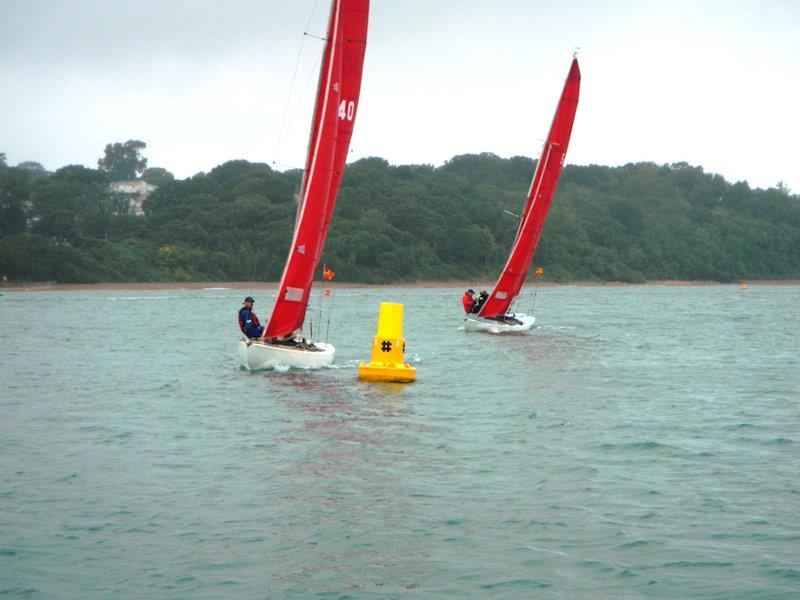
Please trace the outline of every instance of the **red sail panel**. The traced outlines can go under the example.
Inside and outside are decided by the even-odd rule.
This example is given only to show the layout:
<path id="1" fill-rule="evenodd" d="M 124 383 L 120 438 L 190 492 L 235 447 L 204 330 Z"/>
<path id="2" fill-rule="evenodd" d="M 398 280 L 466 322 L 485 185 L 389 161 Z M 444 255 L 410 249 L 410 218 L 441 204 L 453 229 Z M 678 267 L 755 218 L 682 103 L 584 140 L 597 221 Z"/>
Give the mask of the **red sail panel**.
<path id="1" fill-rule="evenodd" d="M 507 313 L 514 298 L 519 294 L 528 272 L 546 219 L 551 205 L 566 154 L 578 103 L 581 77 L 577 59 L 573 59 L 555 114 L 548 137 L 543 148 L 530 188 L 526 204 L 509 258 L 492 292 L 478 314 L 483 317 L 494 317 Z"/>
<path id="2" fill-rule="evenodd" d="M 368 0 L 333 0 L 326 46 L 324 51 L 306 168 L 293 240 L 281 280 L 278 296 L 263 337 L 267 338 L 288 336 L 301 327 L 304 321 L 312 283 L 322 252 L 347 152 L 338 141 L 341 124 L 346 121 L 350 126 L 346 137 L 349 144 L 360 85 L 367 26 Z M 352 47 L 359 48 L 358 74 L 353 73 L 351 53 Z M 355 81 L 355 96 L 347 99 L 342 91 L 352 90 Z M 340 105 L 345 100 L 344 118 L 340 118 Z M 348 103 L 351 99 L 354 103 L 348 120 Z"/>
<path id="3" fill-rule="evenodd" d="M 340 95 L 337 113 L 339 120 L 336 135 L 336 142 L 326 219 L 322 234 L 324 243 L 326 237 L 345 167 L 359 102 L 368 25 L 369 0 L 352 0 L 343 4 L 342 10 L 343 14 L 341 26 L 342 38 L 342 63 Z"/>

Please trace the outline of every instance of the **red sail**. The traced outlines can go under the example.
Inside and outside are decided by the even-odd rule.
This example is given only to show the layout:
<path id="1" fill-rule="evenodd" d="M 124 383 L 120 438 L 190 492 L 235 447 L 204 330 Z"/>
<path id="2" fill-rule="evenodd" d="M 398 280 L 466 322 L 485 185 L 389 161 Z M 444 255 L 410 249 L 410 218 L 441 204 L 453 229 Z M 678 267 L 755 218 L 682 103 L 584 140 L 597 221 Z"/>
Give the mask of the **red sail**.
<path id="1" fill-rule="evenodd" d="M 339 103 L 337 108 L 338 124 L 336 135 L 336 143 L 329 194 L 331 200 L 328 204 L 325 224 L 322 234 L 324 243 L 344 170 L 355 121 L 359 99 L 367 33 L 369 0 L 351 0 L 343 3 L 342 10 L 343 14 L 341 26 L 342 40 L 342 56 Z"/>
<path id="2" fill-rule="evenodd" d="M 324 51 L 305 173 L 294 236 L 274 307 L 263 337 L 267 338 L 287 336 L 301 327 L 304 321 L 313 278 L 321 257 L 347 156 L 359 95 L 367 32 L 369 0 L 333 0 L 326 46 Z"/>
<path id="3" fill-rule="evenodd" d="M 478 314 L 483 317 L 493 317 L 506 314 L 514 298 L 519 294 L 528 272 L 546 219 L 551 205 L 566 154 L 579 98 L 580 74 L 577 59 L 573 59 L 553 121 L 533 178 L 526 204 L 509 258 L 489 298 L 484 304 Z"/>

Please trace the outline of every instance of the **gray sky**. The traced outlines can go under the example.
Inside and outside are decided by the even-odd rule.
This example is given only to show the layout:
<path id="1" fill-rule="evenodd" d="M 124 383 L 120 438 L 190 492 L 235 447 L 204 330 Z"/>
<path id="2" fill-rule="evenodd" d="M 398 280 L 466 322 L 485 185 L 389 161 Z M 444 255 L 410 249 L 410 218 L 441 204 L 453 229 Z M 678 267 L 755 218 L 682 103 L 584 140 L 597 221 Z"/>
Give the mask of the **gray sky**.
<path id="1" fill-rule="evenodd" d="M 393 164 L 440 164 L 458 154 L 489 152 L 502 156 L 538 156 L 576 46 L 583 74 L 581 98 L 566 163 L 614 165 L 643 161 L 662 163 L 685 161 L 733 181 L 746 180 L 754 187 L 769 187 L 783 181 L 800 194 L 800 0 L 703 0 L 538 2 L 534 0 L 373 0 L 361 101 L 349 160 L 378 155 Z M 238 157 L 282 169 L 303 166 L 322 42 L 302 32 L 324 36 L 329 0 L 0 0 L 0 148 L 11 165 L 33 159 L 51 170 L 74 163 L 95 167 L 107 143 L 138 139 L 146 142 L 149 166 L 166 168 L 182 179 Z"/>

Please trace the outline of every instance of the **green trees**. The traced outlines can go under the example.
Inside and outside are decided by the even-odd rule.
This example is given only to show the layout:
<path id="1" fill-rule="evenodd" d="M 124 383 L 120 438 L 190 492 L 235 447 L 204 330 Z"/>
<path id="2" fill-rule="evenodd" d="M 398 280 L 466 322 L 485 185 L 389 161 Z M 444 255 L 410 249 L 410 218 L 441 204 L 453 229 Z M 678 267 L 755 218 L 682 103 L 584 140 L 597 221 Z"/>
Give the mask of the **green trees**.
<path id="1" fill-rule="evenodd" d="M 50 174 L 33 162 L 11 167 L 0 160 L 0 272 L 12 278 L 68 281 L 205 280 L 277 280 L 281 274 L 292 237 L 302 172 L 275 172 L 266 165 L 236 160 L 178 182 L 165 169 L 149 169 L 143 174 L 159 186 L 144 203 L 145 217 L 132 215 L 125 199 L 108 192 L 113 172 L 69 165 Z M 569 166 L 565 169 L 533 263 L 544 267 L 548 280 L 615 280 L 633 282 L 662 279 L 800 278 L 800 198 L 790 195 L 786 186 L 754 191 L 744 182 L 731 183 L 688 164 L 635 163 L 619 167 Z M 447 279 L 495 279 L 508 256 L 535 163 L 526 157 L 504 158 L 483 154 L 458 156 L 438 169 L 428 165 L 393 166 L 379 158 L 362 159 L 347 167 L 322 260 L 336 271 L 338 281 L 379 283 Z"/>
<path id="2" fill-rule="evenodd" d="M 108 173 L 111 181 L 128 180 L 133 180 L 147 168 L 147 159 L 140 156 L 140 152 L 147 146 L 144 142 L 137 140 L 129 140 L 124 143 L 115 143 L 106 145 L 104 158 L 98 159 L 98 168 Z"/>
<path id="3" fill-rule="evenodd" d="M 84 237 L 103 237 L 110 226 L 113 215 L 122 211 L 127 211 L 126 205 L 108 191 L 108 174 L 81 166 L 74 165 L 61 168 L 48 178 L 39 180 L 32 186 L 30 200 L 32 221 L 31 232 L 60 241 L 72 243 L 78 242 Z"/>
<path id="4" fill-rule="evenodd" d="M 18 235 L 24 232 L 26 227 L 26 207 L 30 201 L 31 178 L 28 174 L 15 169 L 0 168 L 0 236 Z"/>
<path id="5" fill-rule="evenodd" d="M 159 187 L 175 180 L 173 174 L 163 168 L 157 167 L 145 169 L 141 177 L 146 182 Z"/>

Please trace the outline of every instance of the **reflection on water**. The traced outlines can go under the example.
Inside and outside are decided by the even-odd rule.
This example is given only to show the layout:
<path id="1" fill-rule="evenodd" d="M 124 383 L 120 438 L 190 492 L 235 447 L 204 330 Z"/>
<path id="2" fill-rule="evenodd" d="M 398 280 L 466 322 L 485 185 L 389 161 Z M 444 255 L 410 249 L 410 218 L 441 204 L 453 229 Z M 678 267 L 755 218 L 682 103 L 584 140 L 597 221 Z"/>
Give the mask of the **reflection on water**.
<path id="1" fill-rule="evenodd" d="M 409 383 L 381 382 L 377 382 L 373 383 L 366 383 L 378 396 L 386 397 L 384 396 L 396 396 L 405 394 L 406 391 L 409 385 L 414 385 Z"/>
<path id="2" fill-rule="evenodd" d="M 410 384 L 384 382 L 378 383 L 362 383 L 361 387 L 366 401 L 365 408 L 369 414 L 392 418 L 404 416 L 409 416 L 412 412 L 406 397 Z"/>
<path id="3" fill-rule="evenodd" d="M 404 586 L 415 586 L 424 551 L 417 547 L 412 534 L 404 534 L 402 528 L 396 530 L 391 544 L 385 544 L 382 532 L 396 524 L 415 521 L 416 517 L 409 499 L 413 491 L 399 470 L 410 458 L 397 443 L 398 435 L 413 433 L 410 408 L 407 401 L 408 385 L 388 383 L 366 384 L 357 382 L 355 371 L 320 370 L 316 371 L 263 372 L 262 378 L 265 402 L 277 402 L 283 421 L 280 434 L 281 460 L 271 473 L 270 485 L 291 527 L 283 527 L 283 538 L 269 557 L 271 576 L 278 585 L 273 590 L 277 597 L 300 580 L 305 582 L 306 589 L 320 591 L 342 587 L 327 588 L 332 578 L 354 591 L 369 588 L 364 583 L 364 573 L 391 568 Z M 397 591 L 396 585 L 386 581 L 382 589 Z"/>
<path id="4" fill-rule="evenodd" d="M 264 398 L 277 398 L 283 406 L 297 413 L 305 431 L 313 432 L 325 441 L 357 441 L 363 443 L 378 444 L 380 440 L 380 422 L 374 420 L 376 416 L 391 418 L 410 415 L 410 409 L 405 396 L 408 390 L 408 384 L 390 383 L 368 383 L 360 382 L 354 387 L 353 382 L 326 375 L 325 370 L 315 372 L 303 371 L 276 372 L 269 371 L 263 372 Z"/>

